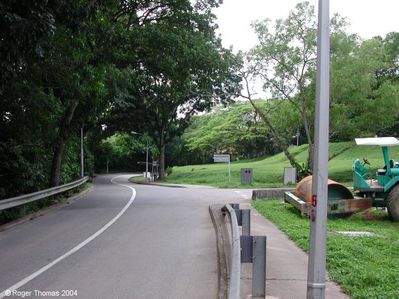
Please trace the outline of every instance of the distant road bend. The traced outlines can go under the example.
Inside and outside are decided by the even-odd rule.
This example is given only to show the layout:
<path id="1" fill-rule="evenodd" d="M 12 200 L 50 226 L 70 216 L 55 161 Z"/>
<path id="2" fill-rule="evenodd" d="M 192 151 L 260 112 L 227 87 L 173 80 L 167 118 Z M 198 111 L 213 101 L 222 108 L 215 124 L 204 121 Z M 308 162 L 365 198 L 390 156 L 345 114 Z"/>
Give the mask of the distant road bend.
<path id="1" fill-rule="evenodd" d="M 208 210 L 209 203 L 222 203 L 230 201 L 239 195 L 231 190 L 222 190 L 207 188 L 174 188 L 140 185 L 134 185 L 128 182 L 129 175 L 105 175 L 94 178 L 94 188 L 81 199 L 67 206 L 52 211 L 39 218 L 0 232 L 0 261 L 1 265 L 0 280 L 0 298 L 42 297 L 112 298 L 216 298 L 218 285 L 217 258 L 215 234 Z"/>

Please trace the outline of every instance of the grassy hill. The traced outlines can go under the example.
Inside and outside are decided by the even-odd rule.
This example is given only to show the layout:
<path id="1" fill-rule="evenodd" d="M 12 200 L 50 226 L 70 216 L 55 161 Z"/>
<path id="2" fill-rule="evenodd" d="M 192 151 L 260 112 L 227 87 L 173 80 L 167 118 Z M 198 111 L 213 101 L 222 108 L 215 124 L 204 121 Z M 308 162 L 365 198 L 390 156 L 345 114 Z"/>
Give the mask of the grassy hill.
<path id="1" fill-rule="evenodd" d="M 290 165 L 282 152 L 276 155 L 262 159 L 234 161 L 231 165 L 231 181 L 228 183 L 228 168 L 226 163 L 218 163 L 199 165 L 192 165 L 180 167 L 174 167 L 171 174 L 166 178 L 165 182 L 188 184 L 202 184 L 220 187 L 232 187 L 236 188 L 255 187 L 277 187 L 282 186 L 284 167 L 289 167 Z M 377 146 L 358 146 L 353 142 L 342 142 L 338 143 L 331 143 L 329 147 L 329 178 L 350 186 L 352 183 L 352 164 L 354 159 L 358 159 L 367 158 L 371 165 L 370 172 L 374 175 L 376 169 L 382 167 L 383 163 L 381 149 Z M 240 168 L 254 168 L 254 181 L 252 185 L 241 185 L 240 180 Z M 291 153 L 301 162 L 306 162 L 308 145 L 302 145 L 298 147 L 294 146 L 290 148 Z M 391 155 L 393 159 L 399 160 L 399 147 L 391 147 Z"/>

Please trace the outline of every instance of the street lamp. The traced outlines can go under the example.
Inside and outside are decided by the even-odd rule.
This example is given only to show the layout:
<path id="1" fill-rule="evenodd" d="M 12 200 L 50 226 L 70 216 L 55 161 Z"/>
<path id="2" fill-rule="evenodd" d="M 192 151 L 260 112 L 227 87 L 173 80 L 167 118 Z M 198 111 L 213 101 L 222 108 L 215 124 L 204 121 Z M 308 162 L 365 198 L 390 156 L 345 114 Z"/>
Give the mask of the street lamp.
<path id="1" fill-rule="evenodd" d="M 149 145 L 148 138 L 146 138 L 146 166 L 145 179 L 146 183 L 148 181 L 147 176 L 148 178 L 148 166 L 149 162 L 148 164 L 149 152 Z M 144 136 L 144 134 L 133 131 L 131 131 L 131 134 L 136 135 L 140 135 Z"/>
<path id="2" fill-rule="evenodd" d="M 297 129 L 297 131 L 295 135 L 291 137 L 296 138 L 296 146 L 299 146 L 299 135 L 300 137 L 299 129 Z"/>

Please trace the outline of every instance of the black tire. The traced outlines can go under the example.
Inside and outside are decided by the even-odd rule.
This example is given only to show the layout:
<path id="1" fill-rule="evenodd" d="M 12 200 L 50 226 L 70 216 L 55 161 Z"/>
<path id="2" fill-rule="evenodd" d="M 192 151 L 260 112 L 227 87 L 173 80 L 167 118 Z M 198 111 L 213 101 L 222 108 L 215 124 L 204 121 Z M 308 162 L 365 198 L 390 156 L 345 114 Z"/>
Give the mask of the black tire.
<path id="1" fill-rule="evenodd" d="M 396 185 L 396 186 L 392 188 L 387 197 L 387 208 L 390 218 L 394 221 L 399 221 L 399 185 Z"/>

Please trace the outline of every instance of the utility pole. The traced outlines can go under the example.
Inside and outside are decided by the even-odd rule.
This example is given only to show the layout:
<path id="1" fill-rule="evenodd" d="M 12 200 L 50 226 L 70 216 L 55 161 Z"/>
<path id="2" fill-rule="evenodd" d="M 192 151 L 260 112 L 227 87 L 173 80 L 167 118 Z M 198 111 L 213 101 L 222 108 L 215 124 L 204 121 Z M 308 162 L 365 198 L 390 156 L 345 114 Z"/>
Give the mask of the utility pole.
<path id="1" fill-rule="evenodd" d="M 145 178 L 145 182 L 148 182 L 148 166 L 149 162 L 148 164 L 149 160 L 149 142 L 147 138 L 146 141 L 146 169 Z"/>
<path id="2" fill-rule="evenodd" d="M 80 139 L 81 143 L 80 158 L 80 177 L 83 178 L 84 176 L 84 153 L 83 136 L 83 127 L 81 127 L 80 133 L 81 133 Z"/>
<path id="3" fill-rule="evenodd" d="M 327 182 L 328 178 L 328 155 L 329 133 L 329 71 L 330 55 L 329 12 L 329 0 L 319 0 L 318 15 L 317 59 L 316 109 L 315 130 L 315 144 L 313 174 L 312 194 L 311 224 L 310 247 L 308 265 L 307 290 L 307 299 L 321 299 L 325 298 L 326 247 L 327 202 L 328 192 Z"/>
<path id="4" fill-rule="evenodd" d="M 299 129 L 297 129 L 296 138 L 296 146 L 299 146 L 299 135 L 300 137 Z"/>
<path id="5" fill-rule="evenodd" d="M 144 135 L 144 134 L 133 131 L 131 131 L 131 134 L 135 135 L 139 135 L 147 137 L 146 138 L 146 167 L 145 178 L 145 182 L 149 181 L 148 180 L 148 171 L 149 159 L 148 161 L 149 157 L 149 145 L 148 136 Z"/>

